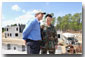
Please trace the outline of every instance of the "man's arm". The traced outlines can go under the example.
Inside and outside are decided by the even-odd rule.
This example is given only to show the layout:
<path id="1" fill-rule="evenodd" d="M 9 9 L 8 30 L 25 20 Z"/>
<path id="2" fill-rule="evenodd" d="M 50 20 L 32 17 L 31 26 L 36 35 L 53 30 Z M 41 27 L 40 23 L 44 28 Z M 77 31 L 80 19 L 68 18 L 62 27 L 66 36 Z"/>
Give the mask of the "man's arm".
<path id="1" fill-rule="evenodd" d="M 23 31 L 23 39 L 26 40 L 26 39 L 33 27 L 34 22 L 32 21 L 30 21 L 30 23 L 29 21 Z"/>

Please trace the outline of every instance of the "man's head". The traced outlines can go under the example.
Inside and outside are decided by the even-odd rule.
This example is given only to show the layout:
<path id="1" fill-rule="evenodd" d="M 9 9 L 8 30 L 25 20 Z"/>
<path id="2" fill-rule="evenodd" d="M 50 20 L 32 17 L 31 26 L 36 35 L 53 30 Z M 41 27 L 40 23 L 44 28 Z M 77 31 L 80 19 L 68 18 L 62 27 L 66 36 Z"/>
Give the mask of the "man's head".
<path id="1" fill-rule="evenodd" d="M 42 20 L 44 14 L 46 14 L 46 13 L 41 11 L 37 11 L 35 14 L 35 17 L 39 19 L 37 20 Z"/>
<path id="2" fill-rule="evenodd" d="M 53 19 L 51 14 L 48 14 L 45 16 L 47 24 L 50 25 L 52 21 L 52 19 Z"/>

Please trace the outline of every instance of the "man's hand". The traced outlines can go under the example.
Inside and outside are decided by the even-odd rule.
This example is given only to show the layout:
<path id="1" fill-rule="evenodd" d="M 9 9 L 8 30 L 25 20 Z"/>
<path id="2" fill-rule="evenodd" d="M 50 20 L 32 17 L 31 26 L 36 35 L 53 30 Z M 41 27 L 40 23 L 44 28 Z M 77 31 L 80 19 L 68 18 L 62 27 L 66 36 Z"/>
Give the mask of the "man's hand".
<path id="1" fill-rule="evenodd" d="M 25 46 L 26 44 L 26 40 L 24 40 Z"/>
<path id="2" fill-rule="evenodd" d="M 55 49 L 57 49 L 57 46 L 59 45 L 55 45 Z"/>

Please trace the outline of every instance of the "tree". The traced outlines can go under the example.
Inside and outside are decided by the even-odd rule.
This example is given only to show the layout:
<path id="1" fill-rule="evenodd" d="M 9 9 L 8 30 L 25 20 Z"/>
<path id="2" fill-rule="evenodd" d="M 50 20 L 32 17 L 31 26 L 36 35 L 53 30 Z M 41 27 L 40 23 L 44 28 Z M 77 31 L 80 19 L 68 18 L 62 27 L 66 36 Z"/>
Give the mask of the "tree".
<path id="1" fill-rule="evenodd" d="M 77 31 L 82 30 L 82 14 L 80 13 L 76 13 L 73 15 L 69 14 L 65 14 L 67 15 L 61 17 L 60 15 L 57 19 L 57 23 L 56 27 L 57 29 L 65 31 L 70 30 Z"/>
<path id="2" fill-rule="evenodd" d="M 12 24 L 14 25 L 10 25 L 13 26 L 17 26 L 17 24 Z"/>

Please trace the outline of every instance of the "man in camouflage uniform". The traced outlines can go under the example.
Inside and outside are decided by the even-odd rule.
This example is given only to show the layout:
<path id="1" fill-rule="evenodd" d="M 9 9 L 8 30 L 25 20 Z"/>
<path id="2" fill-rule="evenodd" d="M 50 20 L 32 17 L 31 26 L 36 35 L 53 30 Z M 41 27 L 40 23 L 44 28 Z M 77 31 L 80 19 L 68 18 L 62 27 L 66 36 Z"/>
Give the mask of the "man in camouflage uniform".
<path id="1" fill-rule="evenodd" d="M 48 14 L 44 17 L 46 18 L 46 22 L 47 24 L 42 26 L 41 29 L 42 42 L 41 47 L 41 54 L 47 54 L 47 51 L 49 51 L 49 54 L 54 54 L 55 52 L 55 45 L 57 45 L 58 41 L 56 31 L 53 25 L 51 24 L 52 18 L 51 14 Z"/>

